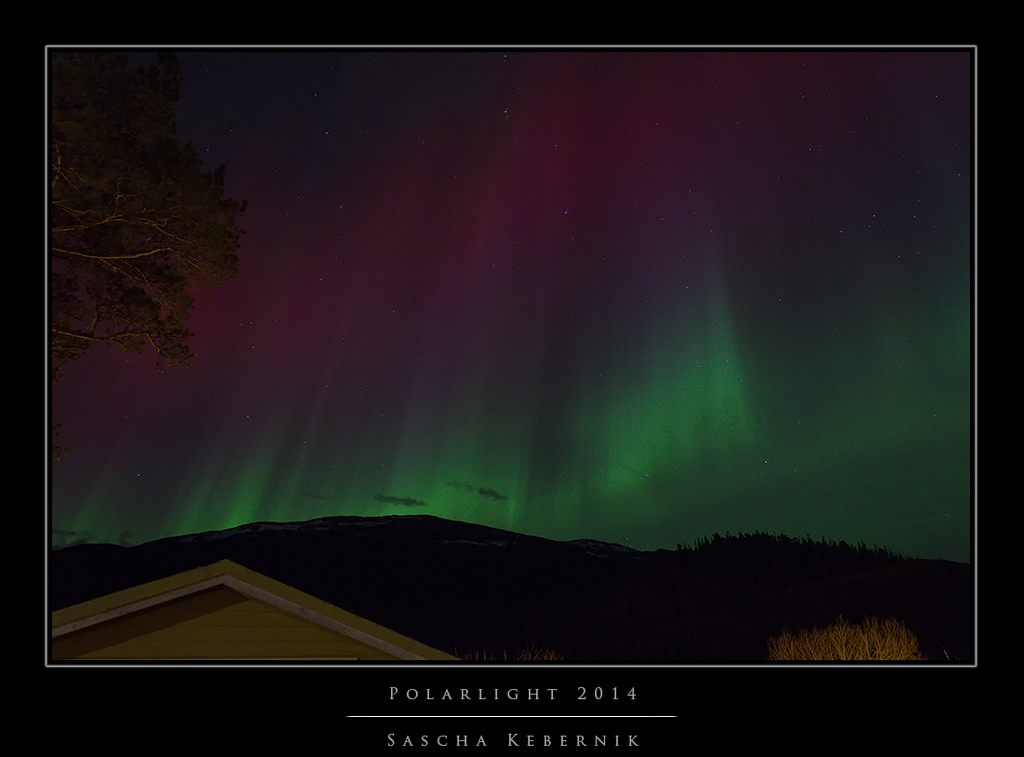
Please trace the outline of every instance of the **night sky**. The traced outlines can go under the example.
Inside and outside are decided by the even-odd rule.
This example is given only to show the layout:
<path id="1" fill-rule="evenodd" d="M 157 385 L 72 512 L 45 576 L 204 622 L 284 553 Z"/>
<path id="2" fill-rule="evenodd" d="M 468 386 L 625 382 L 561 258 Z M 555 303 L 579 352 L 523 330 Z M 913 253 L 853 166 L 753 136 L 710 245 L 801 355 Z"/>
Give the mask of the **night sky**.
<path id="1" fill-rule="evenodd" d="M 673 548 L 715 533 L 759 531 L 874 545 L 912 556 L 969 561 L 972 518 L 972 50 L 339 50 L 186 50 L 177 132 L 197 148 L 210 169 L 227 164 L 227 195 L 248 202 L 237 279 L 200 296 L 191 321 L 196 367 L 154 371 L 155 355 L 132 356 L 98 347 L 70 367 L 49 398 L 69 454 L 50 468 L 53 541 L 138 542 L 262 521 L 423 513 L 557 539 L 594 538 L 642 549 Z M 142 50 L 133 59 L 155 63 L 156 52 Z"/>

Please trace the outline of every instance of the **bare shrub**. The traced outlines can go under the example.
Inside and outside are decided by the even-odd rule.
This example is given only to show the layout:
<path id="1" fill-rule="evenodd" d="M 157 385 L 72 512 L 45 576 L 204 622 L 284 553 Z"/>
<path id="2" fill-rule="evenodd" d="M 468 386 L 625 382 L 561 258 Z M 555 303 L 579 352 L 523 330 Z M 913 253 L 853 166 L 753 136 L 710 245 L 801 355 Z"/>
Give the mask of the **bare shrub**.
<path id="1" fill-rule="evenodd" d="M 867 617 L 862 624 L 854 625 L 840 617 L 836 623 L 822 630 L 816 628 L 793 635 L 786 631 L 781 636 L 769 639 L 769 659 L 775 661 L 803 661 L 924 660 L 916 636 L 899 621 L 891 618 L 882 619 Z"/>
<path id="2" fill-rule="evenodd" d="M 529 647 L 520 651 L 510 658 L 506 651 L 500 657 L 492 655 L 486 652 L 470 652 L 462 658 L 469 661 L 491 661 L 502 660 L 507 661 L 511 660 L 518 661 L 543 660 L 561 660 L 565 659 L 563 656 L 549 649 Z"/>

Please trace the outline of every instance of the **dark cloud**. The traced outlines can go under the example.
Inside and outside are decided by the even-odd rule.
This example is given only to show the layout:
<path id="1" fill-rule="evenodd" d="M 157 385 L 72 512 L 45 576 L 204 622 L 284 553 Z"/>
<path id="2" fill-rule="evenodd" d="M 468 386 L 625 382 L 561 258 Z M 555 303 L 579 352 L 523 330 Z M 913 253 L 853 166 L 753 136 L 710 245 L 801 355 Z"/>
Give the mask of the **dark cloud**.
<path id="1" fill-rule="evenodd" d="M 303 491 L 302 496 L 312 499 L 322 501 L 330 501 L 329 497 L 322 495 L 309 491 Z"/>
<path id="2" fill-rule="evenodd" d="M 411 507 L 427 507 L 425 502 L 412 498 L 387 495 L 378 493 L 374 495 L 374 499 L 381 503 L 394 504 Z"/>
<path id="3" fill-rule="evenodd" d="M 51 548 L 56 549 L 83 544 L 91 543 L 95 541 L 93 535 L 88 532 L 53 528 L 51 535 Z"/>
<path id="4" fill-rule="evenodd" d="M 508 499 L 508 497 L 490 488 L 481 487 L 462 482 L 448 482 L 447 486 L 493 499 L 497 501 L 503 501 Z"/>

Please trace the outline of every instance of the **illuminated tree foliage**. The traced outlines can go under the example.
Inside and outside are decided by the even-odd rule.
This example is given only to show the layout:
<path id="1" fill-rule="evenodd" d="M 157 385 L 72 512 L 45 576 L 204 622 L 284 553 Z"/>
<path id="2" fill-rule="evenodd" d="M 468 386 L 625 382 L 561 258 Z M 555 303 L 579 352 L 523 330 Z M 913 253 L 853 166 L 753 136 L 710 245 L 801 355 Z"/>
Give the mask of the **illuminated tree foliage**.
<path id="1" fill-rule="evenodd" d="M 224 168 L 206 172 L 196 151 L 176 138 L 174 112 L 183 78 L 176 57 L 161 54 L 159 64 L 131 68 L 125 55 L 103 52 L 54 53 L 51 59 L 51 292 L 51 381 L 59 381 L 67 364 L 99 342 L 140 354 L 150 345 L 157 354 L 157 368 L 172 364 L 191 365 L 193 355 L 186 326 L 197 289 L 220 285 L 237 274 L 240 234 L 237 221 L 245 205 L 224 197 Z"/>

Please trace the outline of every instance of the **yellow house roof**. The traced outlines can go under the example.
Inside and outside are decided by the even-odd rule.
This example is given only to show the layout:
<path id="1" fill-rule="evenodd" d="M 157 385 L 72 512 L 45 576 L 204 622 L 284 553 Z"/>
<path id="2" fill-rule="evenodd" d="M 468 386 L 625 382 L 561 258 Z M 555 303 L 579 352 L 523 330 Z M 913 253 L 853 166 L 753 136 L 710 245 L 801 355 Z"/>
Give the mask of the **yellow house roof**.
<path id="1" fill-rule="evenodd" d="M 214 564 L 127 589 L 52 613 L 51 656 L 53 660 L 83 659 L 104 660 L 200 660 L 204 659 L 279 660 L 458 660 L 453 657 L 225 559 Z"/>

